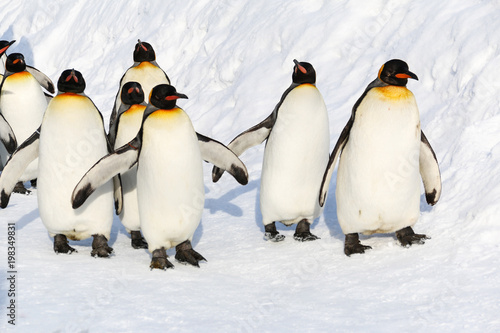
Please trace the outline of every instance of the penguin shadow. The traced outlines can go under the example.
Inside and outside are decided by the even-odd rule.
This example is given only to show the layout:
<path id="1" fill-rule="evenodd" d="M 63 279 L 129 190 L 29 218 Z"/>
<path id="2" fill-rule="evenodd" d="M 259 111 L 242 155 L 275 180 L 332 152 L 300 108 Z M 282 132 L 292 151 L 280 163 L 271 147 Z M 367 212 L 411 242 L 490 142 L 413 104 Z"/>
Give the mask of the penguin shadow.
<path id="1" fill-rule="evenodd" d="M 36 208 L 24 215 L 16 222 L 16 228 L 17 230 L 21 230 L 27 225 L 30 223 L 31 223 L 39 217 L 39 213 L 38 208 Z"/>
<path id="2" fill-rule="evenodd" d="M 338 222 L 337 213 L 336 197 L 335 193 L 336 183 L 336 172 L 332 177 L 332 181 L 329 188 L 327 198 L 325 202 L 324 207 L 323 213 L 325 222 L 330 232 L 331 236 L 342 241 L 344 241 L 345 236 Z"/>
<path id="3" fill-rule="evenodd" d="M 240 196 L 257 188 L 258 184 L 258 180 L 254 180 L 243 186 L 239 186 L 227 192 L 223 195 L 217 199 L 211 198 L 205 200 L 205 207 L 209 209 L 211 214 L 221 211 L 225 212 L 230 215 L 235 217 L 239 217 L 243 216 L 243 210 L 238 206 L 232 203 L 231 201 L 236 198 Z M 207 187 L 204 188 L 207 194 L 209 191 Z"/>
<path id="4" fill-rule="evenodd" d="M 34 63 L 34 59 L 32 47 L 29 43 L 28 39 L 24 38 L 19 39 L 15 42 L 9 50 L 8 54 L 13 53 L 22 53 L 26 61 L 26 64 L 32 66 L 36 67 Z M 2 39 L 9 40 L 9 41 L 14 39 L 14 35 L 11 26 L 6 32 L 2 34 Z"/>

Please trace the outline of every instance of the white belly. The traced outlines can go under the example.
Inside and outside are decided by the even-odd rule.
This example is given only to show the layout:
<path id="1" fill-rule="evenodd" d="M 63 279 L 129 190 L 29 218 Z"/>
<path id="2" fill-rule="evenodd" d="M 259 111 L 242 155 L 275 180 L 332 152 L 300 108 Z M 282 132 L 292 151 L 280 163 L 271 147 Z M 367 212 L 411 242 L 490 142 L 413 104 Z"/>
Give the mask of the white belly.
<path id="1" fill-rule="evenodd" d="M 40 85 L 30 73 L 26 72 L 21 72 L 12 75 L 7 78 L 4 84 L 0 98 L 0 110 L 15 134 L 18 145 L 20 145 L 37 130 L 40 125 L 47 105 L 47 101 Z M 20 180 L 24 181 L 36 178 L 38 166 L 38 158 L 27 167 Z M 7 153 L 3 148 L 0 153 L 3 155 L 0 159 L 3 160 L 9 159 Z"/>
<path id="2" fill-rule="evenodd" d="M 137 166 L 135 166 L 123 174 L 121 174 L 123 197 L 123 207 L 120 216 L 120 220 L 129 233 L 131 231 L 136 231 L 140 229 L 140 218 L 138 209 L 137 192 Z M 135 105 L 121 115 L 119 122 L 115 145 L 115 149 L 119 148 L 135 138 L 140 128 L 145 107 L 141 105 Z"/>
<path id="3" fill-rule="evenodd" d="M 310 222 L 321 214 L 321 209 L 318 203 L 319 190 L 323 174 L 327 164 L 329 155 L 329 125 L 327 112 L 321 93 L 312 85 L 306 84 L 293 89 L 288 95 L 279 110 L 277 120 L 272 130 L 265 149 L 261 181 L 260 200 L 263 222 L 266 225 L 274 221 L 280 221 L 286 224 L 296 223 L 305 218 Z"/>
<path id="4" fill-rule="evenodd" d="M 75 210 L 71 206 L 71 195 L 74 188 L 83 175 L 102 157 L 107 154 L 107 149 L 102 121 L 98 112 L 88 98 L 72 94 L 64 94 L 56 97 L 50 102 L 44 118 L 40 137 L 38 191 L 38 202 L 41 219 L 51 235 L 58 234 L 65 234 L 71 239 L 85 239 L 94 234 L 101 234 L 109 238 L 113 215 L 113 187 L 110 181 L 97 189 L 88 199 L 83 206 Z"/>
<path id="5" fill-rule="evenodd" d="M 197 137 L 188 116 L 180 109 L 157 111 L 149 116 L 143 126 L 143 141 L 139 159 L 137 175 L 137 190 L 142 232 L 148 243 L 150 251 L 164 247 L 168 249 L 186 240 L 191 239 L 200 222 L 204 204 L 204 191 L 202 161 Z"/>
<path id="6" fill-rule="evenodd" d="M 420 180 L 419 169 L 420 125 L 418 109 L 413 94 L 403 87 L 390 87 L 394 90 L 401 89 L 401 93 L 407 97 L 397 100 L 384 98 L 375 88 L 370 90 L 356 112 L 355 120 L 350 132 L 348 141 L 341 155 L 338 169 L 336 193 L 338 219 L 344 234 L 361 232 L 367 234 L 393 232 L 416 223 L 419 215 Z"/>

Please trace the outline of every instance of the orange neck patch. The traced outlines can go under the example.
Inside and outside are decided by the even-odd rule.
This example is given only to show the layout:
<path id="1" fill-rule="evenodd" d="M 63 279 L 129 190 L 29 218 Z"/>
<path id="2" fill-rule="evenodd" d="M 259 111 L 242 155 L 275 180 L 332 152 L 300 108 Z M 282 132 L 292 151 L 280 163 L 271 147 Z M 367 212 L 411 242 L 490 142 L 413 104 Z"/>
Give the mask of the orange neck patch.
<path id="1" fill-rule="evenodd" d="M 377 92 L 377 95 L 383 98 L 391 100 L 400 100 L 409 98 L 413 95 L 410 90 L 409 90 L 405 87 L 389 85 L 390 86 L 372 88 Z"/>

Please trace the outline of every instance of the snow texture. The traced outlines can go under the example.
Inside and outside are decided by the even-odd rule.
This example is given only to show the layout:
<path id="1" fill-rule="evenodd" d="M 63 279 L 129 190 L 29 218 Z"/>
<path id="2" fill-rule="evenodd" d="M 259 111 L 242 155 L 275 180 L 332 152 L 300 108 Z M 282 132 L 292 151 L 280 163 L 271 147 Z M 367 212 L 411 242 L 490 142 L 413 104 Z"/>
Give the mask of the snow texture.
<path id="1" fill-rule="evenodd" d="M 193 247 L 209 260 L 198 268 L 177 263 L 175 269 L 149 271 L 150 255 L 146 250 L 132 250 L 129 236 L 115 215 L 110 242 L 116 253 L 109 259 L 91 258 L 91 240 L 69 243 L 79 251 L 70 255 L 56 255 L 38 213 L 36 190 L 29 196 L 14 194 L 8 207 L 0 212 L 0 314 L 0 332 L 13 327 L 7 323 L 7 222 L 17 223 L 17 316 L 15 330 L 21 332 L 332 332 L 500 332 L 500 80 L 500 1 L 412 1 L 408 0 L 270 1 L 265 0 L 217 1 L 198 0 L 150 1 L 59 1 L 25 0 L 0 3 L 0 39 L 18 40 L 7 52 L 22 52 L 28 61 L 56 82 L 63 69 L 74 68 L 82 72 L 87 83 L 86 91 L 103 114 L 107 126 L 121 74 L 133 63 L 132 52 L 138 38 L 153 44 L 159 65 L 165 70 L 178 90 L 190 97 L 178 103 L 189 115 L 197 131 L 227 144 L 235 136 L 268 116 L 291 81 L 293 59 L 312 63 L 317 73 L 317 86 L 325 98 L 330 120 L 330 150 L 334 145 L 350 115 L 354 103 L 385 61 L 394 58 L 404 59 L 420 79 L 407 85 L 416 97 L 420 110 L 422 127 L 436 153 L 442 173 L 443 189 L 441 200 L 431 208 L 421 196 L 421 217 L 414 230 L 432 237 L 425 245 L 402 248 L 392 234 L 361 237 L 362 243 L 374 248 L 362 255 L 344 256 L 343 235 L 337 222 L 334 192 L 336 171 L 333 176 L 324 214 L 312 225 L 311 231 L 322 239 L 304 244 L 293 240 L 293 229 L 278 225 L 278 230 L 287 237 L 283 243 L 264 242 L 258 199 L 264 143 L 241 155 L 249 170 L 249 185 L 241 186 L 226 173 L 218 183 L 211 183 L 211 165 L 204 164 L 206 202 L 201 223 L 194 236 Z"/>

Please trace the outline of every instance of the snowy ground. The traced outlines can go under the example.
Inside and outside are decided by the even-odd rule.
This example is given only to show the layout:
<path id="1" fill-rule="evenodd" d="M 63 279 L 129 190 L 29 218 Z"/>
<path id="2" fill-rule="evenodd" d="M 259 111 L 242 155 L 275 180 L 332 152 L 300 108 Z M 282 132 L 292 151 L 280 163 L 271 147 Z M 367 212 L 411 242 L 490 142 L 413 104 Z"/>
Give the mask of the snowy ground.
<path id="1" fill-rule="evenodd" d="M 227 143 L 237 134 L 267 117 L 290 82 L 294 58 L 314 64 L 317 74 L 317 84 L 329 109 L 331 142 L 333 148 L 354 103 L 385 61 L 395 57 L 405 60 L 421 80 L 408 83 L 419 103 L 422 126 L 440 161 L 444 191 L 439 203 L 430 209 L 422 198 L 422 214 L 415 230 L 433 237 L 422 246 L 400 248 L 392 234 L 363 237 L 363 243 L 374 248 L 365 254 L 346 257 L 343 253 L 343 235 L 337 223 L 334 190 L 330 193 L 323 216 L 314 223 L 312 232 L 322 238 L 308 244 L 293 241 L 293 230 L 278 226 L 287 239 L 279 244 L 264 242 L 258 200 L 263 144 L 242 155 L 250 173 L 250 183 L 243 188 L 227 175 L 214 185 L 210 180 L 211 165 L 205 166 L 206 204 L 202 222 L 194 237 L 194 247 L 209 260 L 198 268 L 177 264 L 173 271 L 149 271 L 150 253 L 131 249 L 125 230 L 115 216 L 110 243 L 116 253 L 111 259 L 95 259 L 90 256 L 91 240 L 70 243 L 79 252 L 71 255 L 54 255 L 51 241 L 39 217 L 35 190 L 32 196 L 13 195 L 9 207 L 0 211 L 0 296 L 0 332 L 13 327 L 7 323 L 7 222 L 16 222 L 17 242 L 16 330 L 26 332 L 152 332 L 157 331 L 286 332 L 322 331 L 359 332 L 500 332 L 500 130 L 500 1 L 411 1 L 381 0 L 369 1 L 194 1 L 135 1 L 119 2 L 26 0 L 0 3 L 0 39 L 18 40 L 8 52 L 23 52 L 28 61 L 56 81 L 63 69 L 74 68 L 82 72 L 87 82 L 87 92 L 108 120 L 121 75 L 132 63 L 132 50 L 138 38 L 154 45 L 159 63 L 179 90 L 190 98 L 179 103 L 189 114 L 197 131 Z"/>

